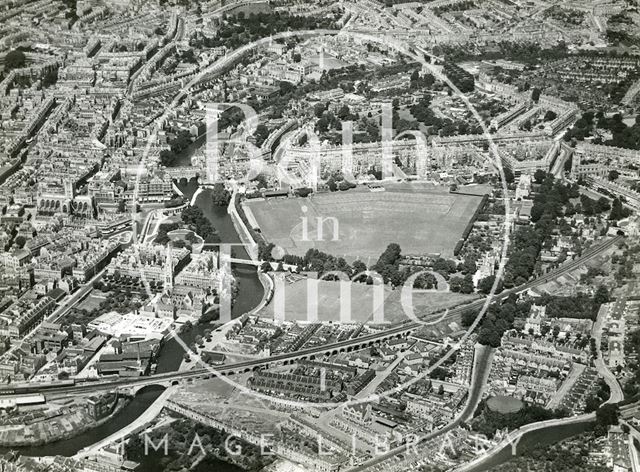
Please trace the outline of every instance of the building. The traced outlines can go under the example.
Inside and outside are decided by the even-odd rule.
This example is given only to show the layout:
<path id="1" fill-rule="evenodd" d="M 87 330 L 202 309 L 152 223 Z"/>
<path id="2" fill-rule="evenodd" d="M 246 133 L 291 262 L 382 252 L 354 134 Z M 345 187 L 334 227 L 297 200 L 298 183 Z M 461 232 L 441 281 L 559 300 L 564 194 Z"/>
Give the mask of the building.
<path id="1" fill-rule="evenodd" d="M 224 274 L 218 268 L 218 253 L 211 251 L 205 251 L 199 254 L 193 254 L 191 260 L 178 274 L 175 278 L 174 286 L 181 286 L 185 289 L 198 289 L 204 291 L 213 292 L 219 287 L 220 279 Z"/>
<path id="2" fill-rule="evenodd" d="M 111 414 L 117 403 L 117 394 L 112 393 L 95 397 L 91 397 L 87 398 L 87 404 L 86 406 L 89 416 L 96 421 L 100 420 Z"/>

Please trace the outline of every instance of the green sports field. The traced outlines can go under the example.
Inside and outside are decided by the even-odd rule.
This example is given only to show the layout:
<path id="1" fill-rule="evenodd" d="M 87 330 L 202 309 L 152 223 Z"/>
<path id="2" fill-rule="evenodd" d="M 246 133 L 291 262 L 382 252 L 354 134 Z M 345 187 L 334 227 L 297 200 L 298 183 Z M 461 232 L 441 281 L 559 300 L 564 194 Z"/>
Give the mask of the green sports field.
<path id="1" fill-rule="evenodd" d="M 314 248 L 351 261 L 358 259 L 368 262 L 374 262 L 389 243 L 397 243 L 401 246 L 403 254 L 439 253 L 445 257 L 452 257 L 454 248 L 481 201 L 482 196 L 451 194 L 441 188 L 403 185 L 389 188 L 383 192 L 372 192 L 358 189 L 345 192 L 322 193 L 305 198 L 281 198 L 246 202 L 244 206 L 251 226 L 258 227 L 267 241 L 272 242 L 291 254 L 304 255 L 309 248 Z"/>
<path id="2" fill-rule="evenodd" d="M 413 314 L 405 312 L 401 300 L 401 289 L 393 290 L 386 286 L 382 288 L 383 292 L 381 299 L 376 299 L 375 290 L 381 289 L 362 283 L 351 283 L 348 310 L 349 316 L 341 317 L 341 313 L 344 303 L 339 282 L 322 280 L 317 282 L 317 301 L 314 305 L 317 309 L 317 315 L 308 313 L 308 304 L 310 293 L 316 286 L 310 285 L 307 279 L 301 278 L 276 287 L 276 291 L 285 290 L 279 294 L 285 301 L 281 315 L 288 321 L 310 321 L 311 316 L 319 321 L 366 323 L 377 324 L 394 323 L 413 320 L 412 315 L 421 318 L 446 309 L 468 303 L 478 298 L 476 295 L 466 295 L 458 293 L 414 291 L 412 297 Z M 271 318 L 275 316 L 276 304 L 273 300 L 259 314 Z M 447 322 L 439 324 L 452 324 L 456 320 L 449 318 Z M 460 325 L 450 329 L 453 331 L 460 330 Z M 435 329 L 443 326 L 427 326 Z"/>

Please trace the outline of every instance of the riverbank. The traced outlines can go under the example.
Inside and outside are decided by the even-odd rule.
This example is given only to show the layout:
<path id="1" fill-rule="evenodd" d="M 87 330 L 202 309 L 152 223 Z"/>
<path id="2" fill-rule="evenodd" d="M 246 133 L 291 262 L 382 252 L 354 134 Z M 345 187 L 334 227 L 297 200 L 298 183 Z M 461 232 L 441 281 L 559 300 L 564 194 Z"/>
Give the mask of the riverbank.
<path id="1" fill-rule="evenodd" d="M 261 454 L 259 447 L 241 439 L 229 432 L 199 423 L 195 424 L 190 420 L 178 414 L 179 418 L 168 426 L 163 426 L 155 429 L 149 433 L 149 440 L 156 444 L 166 437 L 170 448 L 169 455 L 161 457 L 145 455 L 145 440 L 140 436 L 133 435 L 126 447 L 128 457 L 137 462 L 142 462 L 141 471 L 157 471 L 161 466 L 163 470 L 175 470 L 179 467 L 185 467 L 191 470 L 213 470 L 223 472 L 232 471 L 261 470 L 277 459 L 273 456 Z M 241 451 L 241 454 L 235 454 L 234 451 Z M 149 468 L 153 464 L 155 469 Z M 209 468 L 204 467 L 209 464 Z"/>
<path id="2" fill-rule="evenodd" d="M 93 420 L 89 415 L 84 404 L 76 404 L 69 406 L 62 406 L 57 410 L 47 410 L 34 408 L 27 410 L 22 424 L 16 424 L 15 428 L 9 427 L 0 429 L 0 449 L 7 448 L 25 448 L 36 447 L 71 439 L 106 423 L 122 411 L 129 401 L 124 397 L 119 397 L 114 400 L 114 406 L 112 412 L 107 416 L 98 420 Z M 29 415 L 30 410 L 33 414 Z"/>
<path id="3" fill-rule="evenodd" d="M 255 267 L 235 265 L 232 269 L 236 280 L 237 294 L 231 309 L 233 319 L 237 318 L 246 313 L 252 312 L 265 303 L 265 297 L 269 294 L 265 287 L 271 285 L 259 275 Z M 241 241 L 227 207 L 214 205 L 211 196 L 211 189 L 201 189 L 196 198 L 195 205 L 200 208 L 216 230 L 223 243 L 239 244 Z M 177 339 L 173 338 L 167 340 L 159 354 L 158 361 L 157 373 L 165 373 L 181 369 L 188 368 L 183 362 L 184 350 L 181 343 Z M 181 340 L 188 346 L 193 345 L 198 336 L 204 337 L 207 330 L 214 331 L 221 325 L 215 320 L 203 323 L 199 322 L 194 324 L 191 329 L 182 330 L 179 335 Z M 195 181 L 191 181 L 184 185 L 180 186 L 187 198 L 191 198 L 197 193 L 199 187 Z M 243 246 L 234 246 L 233 250 L 236 257 L 250 259 Z"/>
<path id="4" fill-rule="evenodd" d="M 133 399 L 99 423 L 83 425 L 81 435 L 76 428 L 74 435 L 66 435 L 59 440 L 38 446 L 31 445 L 20 447 L 0 447 L 0 454 L 7 453 L 16 448 L 20 455 L 31 456 L 73 456 L 83 449 L 101 441 L 126 427 L 142 415 L 156 400 L 162 394 L 163 388 L 147 387 L 139 392 Z M 236 318 L 255 309 L 265 302 L 265 287 L 270 284 L 259 276 L 255 267 L 247 266 L 234 266 L 234 275 L 238 283 L 238 295 L 232 307 L 232 317 Z M 226 208 L 213 205 L 210 190 L 203 190 L 196 199 L 196 206 L 201 208 L 218 233 L 223 243 L 242 243 Z M 176 339 L 167 339 L 158 356 L 156 373 L 165 373 L 178 370 L 183 359 L 184 349 Z M 192 344 L 197 336 L 202 336 L 207 329 L 215 330 L 219 323 L 197 323 L 191 329 L 180 333 L 180 338 L 188 345 Z M 193 195 L 197 188 L 197 183 L 192 181 L 180 187 L 187 197 Z M 237 257 L 249 259 L 243 247 L 237 245 L 234 249 Z M 232 468 L 215 470 L 238 470 Z M 160 470 L 143 468 L 140 470 Z"/>
<path id="5" fill-rule="evenodd" d="M 165 404 L 176 388 L 172 386 L 163 391 L 145 411 L 145 412 L 125 427 L 96 443 L 84 449 L 77 454 L 76 457 L 88 457 L 111 445 L 117 444 L 128 436 L 142 430 L 148 424 L 155 420 L 156 417 L 161 414 Z"/>
<path id="6" fill-rule="evenodd" d="M 564 418 L 529 424 L 509 433 L 503 440 L 473 460 L 455 469 L 454 472 L 488 472 L 497 466 L 506 462 L 513 458 L 531 450 L 553 444 L 586 431 L 592 426 L 595 419 L 595 413 L 572 418 Z"/>

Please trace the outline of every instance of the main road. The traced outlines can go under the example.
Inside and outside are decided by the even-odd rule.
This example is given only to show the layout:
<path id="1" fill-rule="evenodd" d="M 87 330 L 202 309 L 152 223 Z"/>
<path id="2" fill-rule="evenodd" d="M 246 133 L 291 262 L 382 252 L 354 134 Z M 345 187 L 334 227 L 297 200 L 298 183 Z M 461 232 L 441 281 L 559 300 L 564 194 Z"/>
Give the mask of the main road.
<path id="1" fill-rule="evenodd" d="M 493 349 L 486 346 L 477 346 L 474 361 L 473 375 L 470 386 L 466 403 L 462 411 L 450 422 L 440 429 L 431 432 L 422 437 L 410 447 L 406 444 L 397 447 L 381 455 L 379 455 L 348 470 L 347 472 L 359 472 L 367 470 L 378 469 L 383 470 L 385 461 L 391 459 L 400 454 L 404 454 L 410 457 L 410 449 L 416 446 L 424 444 L 450 432 L 472 417 L 482 397 L 483 391 L 489 374 L 493 353 Z M 408 457 L 407 460 L 413 460 Z"/>

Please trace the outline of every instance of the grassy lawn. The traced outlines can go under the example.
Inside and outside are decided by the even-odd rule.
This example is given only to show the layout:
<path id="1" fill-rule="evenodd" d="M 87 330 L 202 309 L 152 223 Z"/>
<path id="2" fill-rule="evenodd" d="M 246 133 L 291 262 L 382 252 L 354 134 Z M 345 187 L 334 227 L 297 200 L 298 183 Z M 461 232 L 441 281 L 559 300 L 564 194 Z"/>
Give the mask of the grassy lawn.
<path id="1" fill-rule="evenodd" d="M 408 319 L 401 306 L 401 293 L 400 289 L 393 290 L 388 287 L 384 287 L 384 303 L 374 305 L 374 286 L 354 282 L 351 286 L 350 322 L 373 322 L 373 315 L 374 311 L 387 323 L 394 323 Z M 416 316 L 425 315 L 466 303 L 476 299 L 478 295 L 465 295 L 457 293 L 443 292 L 423 292 L 416 290 L 413 295 L 413 305 Z M 284 287 L 285 309 L 285 321 L 307 321 L 307 303 L 310 293 L 307 280 L 303 279 L 290 283 L 285 283 Z M 341 319 L 341 314 L 340 282 L 320 281 L 318 285 L 318 321 L 346 321 Z M 270 318 L 274 316 L 276 294 L 272 300 L 259 314 Z"/>
<path id="2" fill-rule="evenodd" d="M 451 257 L 456 244 L 481 201 L 481 197 L 451 194 L 441 188 L 406 185 L 390 187 L 384 192 L 371 192 L 359 189 L 343 192 L 317 194 L 307 198 L 272 199 L 261 201 L 248 201 L 245 206 L 253 216 L 266 240 L 274 243 L 292 254 L 304 255 L 308 249 L 315 248 L 350 261 L 360 259 L 367 263 L 374 263 L 389 243 L 398 243 L 404 254 L 440 253 L 443 257 Z"/>
<path id="3" fill-rule="evenodd" d="M 487 406 L 493 411 L 504 414 L 514 413 L 520 410 L 524 405 L 522 401 L 518 399 L 513 397 L 503 396 L 495 396 L 487 400 Z"/>
<path id="4" fill-rule="evenodd" d="M 77 305 L 76 309 L 84 309 L 88 311 L 98 308 L 101 302 L 105 300 L 105 298 L 109 296 L 111 292 L 103 292 L 99 290 L 94 289 L 84 300 Z"/>

